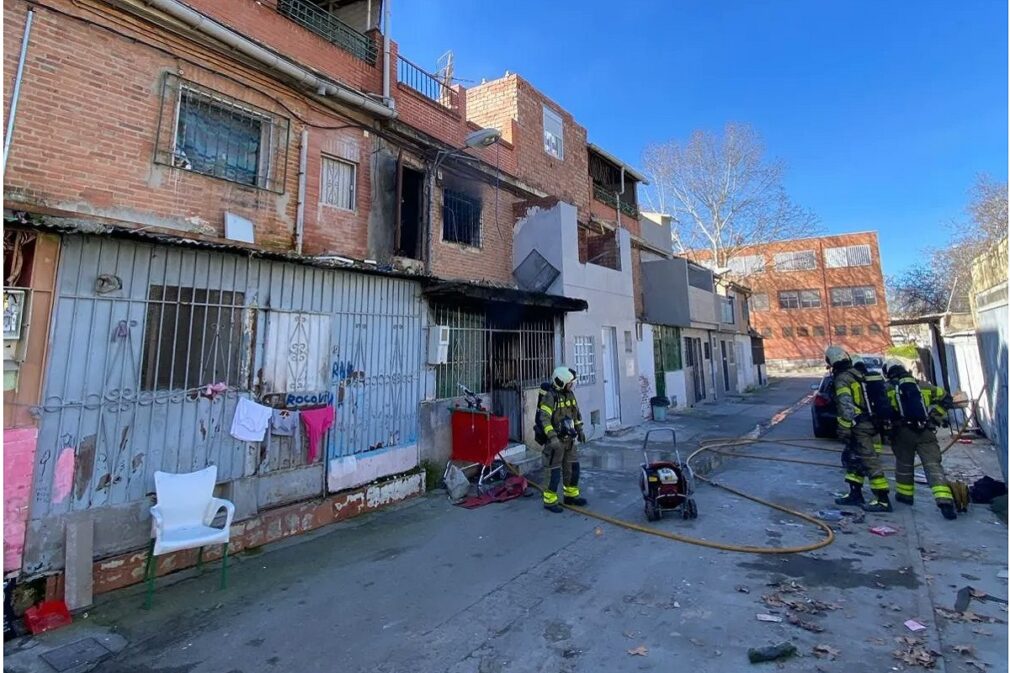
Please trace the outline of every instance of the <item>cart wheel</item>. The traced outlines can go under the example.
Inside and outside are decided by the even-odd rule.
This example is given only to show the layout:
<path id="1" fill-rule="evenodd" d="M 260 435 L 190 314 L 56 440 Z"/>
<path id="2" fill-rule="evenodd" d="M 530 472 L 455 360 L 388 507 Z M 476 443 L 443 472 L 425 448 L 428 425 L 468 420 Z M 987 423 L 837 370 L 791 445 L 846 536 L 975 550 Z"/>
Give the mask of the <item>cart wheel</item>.
<path id="1" fill-rule="evenodd" d="M 698 516 L 698 512 L 696 504 L 693 499 L 689 499 L 685 504 L 685 510 L 684 517 L 687 519 L 696 519 Z"/>
<path id="2" fill-rule="evenodd" d="M 656 521 L 660 518 L 657 510 L 654 505 L 651 501 L 647 501 L 645 505 L 645 514 L 648 521 Z"/>

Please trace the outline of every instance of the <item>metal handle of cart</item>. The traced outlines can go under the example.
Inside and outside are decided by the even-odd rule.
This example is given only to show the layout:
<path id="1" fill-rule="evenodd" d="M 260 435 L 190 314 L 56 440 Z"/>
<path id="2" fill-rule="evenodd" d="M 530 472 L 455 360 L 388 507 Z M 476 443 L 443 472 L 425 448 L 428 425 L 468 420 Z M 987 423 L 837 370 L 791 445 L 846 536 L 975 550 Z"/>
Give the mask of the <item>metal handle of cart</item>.
<path id="1" fill-rule="evenodd" d="M 674 449 L 673 454 L 677 463 L 681 468 L 688 480 L 689 487 L 693 492 L 694 486 L 694 474 L 691 466 L 683 461 L 680 454 L 675 429 L 670 427 L 647 429 L 643 443 L 643 457 L 646 464 L 652 462 L 649 458 L 649 445 L 650 439 L 653 434 L 658 434 L 662 435 L 668 432 L 671 437 Z"/>

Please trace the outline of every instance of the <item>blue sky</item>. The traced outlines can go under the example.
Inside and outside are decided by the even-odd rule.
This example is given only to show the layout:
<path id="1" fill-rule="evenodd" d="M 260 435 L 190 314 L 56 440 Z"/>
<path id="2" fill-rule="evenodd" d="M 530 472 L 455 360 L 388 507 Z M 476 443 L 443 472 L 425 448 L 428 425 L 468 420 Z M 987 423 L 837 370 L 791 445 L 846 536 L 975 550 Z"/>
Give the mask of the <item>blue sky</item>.
<path id="1" fill-rule="evenodd" d="M 1007 4 L 1004 0 L 828 1 L 673 0 L 575 1 L 511 0 L 505 4 L 477 0 L 393 0 L 392 36 L 404 56 L 433 71 L 440 54 L 453 49 L 458 79 L 478 81 L 516 71 L 574 114 L 594 142 L 638 167 L 644 146 L 668 138 L 684 139 L 696 128 L 716 130 L 729 121 L 750 123 L 763 135 L 770 155 L 787 162 L 786 186 L 793 199 L 816 213 L 827 232 L 879 230 L 885 271 L 889 275 L 914 262 L 921 246 L 945 241 L 950 220 L 962 217 L 967 191 L 979 171 L 1007 179 Z"/>

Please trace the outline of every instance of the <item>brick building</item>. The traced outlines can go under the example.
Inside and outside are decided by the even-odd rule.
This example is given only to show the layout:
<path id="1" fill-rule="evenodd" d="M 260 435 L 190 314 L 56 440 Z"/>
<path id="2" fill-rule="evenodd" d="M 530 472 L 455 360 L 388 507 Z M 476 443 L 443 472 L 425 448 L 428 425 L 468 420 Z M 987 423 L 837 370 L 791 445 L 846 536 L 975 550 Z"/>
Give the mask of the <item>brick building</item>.
<path id="1" fill-rule="evenodd" d="M 765 355 L 770 366 L 818 365 L 823 362 L 823 352 L 828 345 L 840 345 L 851 353 L 882 354 L 891 343 L 888 327 L 889 320 L 885 294 L 883 270 L 875 231 L 783 241 L 739 249 L 729 261 L 731 272 L 740 277 L 751 288 L 750 313 L 752 325 L 764 337 Z"/>
<path id="2" fill-rule="evenodd" d="M 93 561 L 96 592 L 139 581 L 149 530 L 154 471 L 184 472 L 217 465 L 219 494 L 235 502 L 234 550 L 271 542 L 423 491 L 420 461 L 445 462 L 449 452 L 449 409 L 462 384 L 486 395 L 521 435 L 523 390 L 539 385 L 560 357 L 560 314 L 585 308 L 587 302 L 520 287 L 513 276 L 514 225 L 529 204 L 545 202 L 549 193 L 521 179 L 511 129 L 489 147 L 472 139 L 481 126 L 468 119 L 466 90 L 400 57 L 397 44 L 381 32 L 384 3 L 366 0 L 321 5 L 307 0 L 153 0 L 139 4 L 94 0 L 11 1 L 4 4 L 4 78 L 4 104 L 15 120 L 4 167 L 5 328 L 5 463 L 11 500 L 5 523 L 5 573 L 58 577 L 66 565 L 63 531 L 70 522 L 91 528 L 91 547 L 74 551 Z M 279 409 L 336 408 L 335 423 L 316 448 L 304 433 L 240 442 L 227 432 L 239 398 Z M 448 355 L 429 357 L 428 338 L 442 326 L 452 329 Z M 182 553 L 160 559 L 162 573 L 194 563 L 195 556 Z M 210 383 L 227 384 L 220 395 L 201 394 Z"/>

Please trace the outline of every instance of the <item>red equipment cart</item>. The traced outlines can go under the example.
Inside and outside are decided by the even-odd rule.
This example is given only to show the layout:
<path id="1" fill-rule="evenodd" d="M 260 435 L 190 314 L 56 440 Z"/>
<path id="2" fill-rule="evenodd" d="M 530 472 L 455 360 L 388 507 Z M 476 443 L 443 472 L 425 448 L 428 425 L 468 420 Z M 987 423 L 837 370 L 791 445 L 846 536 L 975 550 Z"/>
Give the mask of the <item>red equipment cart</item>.
<path id="1" fill-rule="evenodd" d="M 486 483 L 493 478 L 504 473 L 505 467 L 503 462 L 495 466 L 501 452 L 507 447 L 509 440 L 509 418 L 496 416 L 481 407 L 479 401 L 466 408 L 453 408 L 451 418 L 452 446 L 451 461 L 463 463 L 463 469 L 480 465 L 480 472 L 477 483 L 478 489 L 482 491 Z M 466 389 L 468 403 L 477 397 Z"/>

